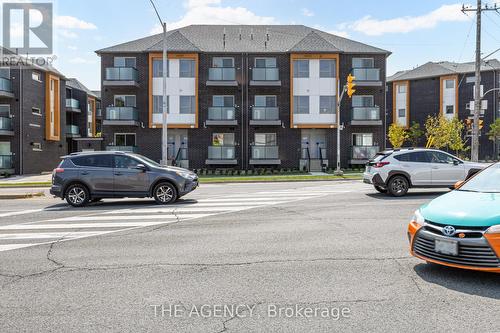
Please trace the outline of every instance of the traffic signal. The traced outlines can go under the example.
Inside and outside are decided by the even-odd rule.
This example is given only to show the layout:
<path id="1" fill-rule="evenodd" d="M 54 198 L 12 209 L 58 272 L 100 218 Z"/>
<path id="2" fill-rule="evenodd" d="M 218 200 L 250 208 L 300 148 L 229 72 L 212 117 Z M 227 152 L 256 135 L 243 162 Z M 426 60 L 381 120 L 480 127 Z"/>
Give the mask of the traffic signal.
<path id="1" fill-rule="evenodd" d="M 484 124 L 484 120 L 482 119 L 480 119 L 479 122 L 479 129 L 481 130 L 483 128 Z"/>
<path id="2" fill-rule="evenodd" d="M 467 118 L 469 119 L 465 119 L 466 126 L 467 130 L 471 130 L 472 128 L 473 123 L 473 119 Z"/>
<path id="3" fill-rule="evenodd" d="M 349 97 L 350 98 L 351 98 L 353 94 L 354 94 L 356 90 L 354 89 L 356 85 L 353 81 L 355 80 L 355 77 L 351 74 L 349 74 L 347 78 L 347 93 Z"/>

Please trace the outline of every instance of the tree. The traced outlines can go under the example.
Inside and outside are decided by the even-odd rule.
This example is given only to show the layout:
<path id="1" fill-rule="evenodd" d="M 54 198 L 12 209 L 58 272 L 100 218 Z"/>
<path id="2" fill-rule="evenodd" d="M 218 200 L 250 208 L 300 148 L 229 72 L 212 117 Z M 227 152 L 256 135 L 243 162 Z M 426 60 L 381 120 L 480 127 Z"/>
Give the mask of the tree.
<path id="1" fill-rule="evenodd" d="M 426 121 L 425 126 L 427 139 L 432 138 L 432 147 L 438 149 L 449 149 L 458 153 L 459 152 L 467 150 L 463 136 L 464 124 L 456 117 L 450 120 L 441 115 L 437 116 L 429 116 Z"/>
<path id="2" fill-rule="evenodd" d="M 419 145 L 419 141 L 422 136 L 423 138 L 424 132 L 421 128 L 419 123 L 415 122 L 412 122 L 412 124 L 409 129 L 408 132 L 408 138 L 410 142 L 413 147 L 417 147 Z"/>
<path id="3" fill-rule="evenodd" d="M 396 148 L 401 148 L 405 142 L 408 138 L 408 135 L 406 129 L 402 126 L 396 123 L 392 123 L 389 128 L 389 130 L 388 134 L 389 140 L 393 148 L 398 149 Z"/>
<path id="4" fill-rule="evenodd" d="M 464 137 L 463 136 L 464 124 L 456 115 L 452 120 L 448 121 L 447 127 L 448 131 L 448 142 L 447 146 L 458 154 L 460 152 L 467 150 L 468 148 L 465 143 Z"/>
<path id="5" fill-rule="evenodd" d="M 490 129 L 488 133 L 487 134 L 490 140 L 494 142 L 497 142 L 500 138 L 500 118 L 498 118 L 490 125 Z"/>

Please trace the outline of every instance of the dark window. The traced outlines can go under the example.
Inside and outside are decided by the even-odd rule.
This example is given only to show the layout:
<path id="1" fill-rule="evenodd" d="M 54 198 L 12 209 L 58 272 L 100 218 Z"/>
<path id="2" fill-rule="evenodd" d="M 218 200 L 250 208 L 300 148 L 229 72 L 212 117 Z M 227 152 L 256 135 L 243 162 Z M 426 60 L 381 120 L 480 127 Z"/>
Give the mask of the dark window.
<path id="1" fill-rule="evenodd" d="M 420 151 L 422 152 L 415 152 L 409 153 L 409 162 L 430 163 L 430 159 L 428 153 L 426 152 Z"/>
<path id="2" fill-rule="evenodd" d="M 111 156 L 109 155 L 92 155 L 88 156 L 82 156 L 71 159 L 73 163 L 78 166 L 91 167 L 95 167 L 110 168 L 112 167 Z"/>
<path id="3" fill-rule="evenodd" d="M 179 77 L 194 78 L 195 76 L 195 61 L 190 59 L 182 59 L 181 58 L 180 63 Z"/>
<path id="4" fill-rule="evenodd" d="M 127 169 L 131 169 L 135 168 L 138 164 L 142 164 L 139 161 L 127 156 L 115 155 L 114 160 L 114 167 L 117 168 Z"/>
<path id="5" fill-rule="evenodd" d="M 410 160 L 410 154 L 406 153 L 407 154 L 403 154 L 395 156 L 394 157 L 395 159 L 402 162 L 409 162 Z"/>
<path id="6" fill-rule="evenodd" d="M 293 77 L 298 78 L 308 78 L 309 76 L 309 60 L 294 60 L 293 65 Z"/>
<path id="7" fill-rule="evenodd" d="M 324 60 L 320 60 L 320 77 L 323 78 L 335 78 L 336 62 L 335 60 L 326 60 L 322 59 Z"/>
<path id="8" fill-rule="evenodd" d="M 163 63 L 162 59 L 153 59 L 153 77 L 163 77 Z M 170 61 L 167 61 L 167 78 L 169 75 L 169 69 Z"/>
<path id="9" fill-rule="evenodd" d="M 453 164 L 455 161 L 459 161 L 458 160 L 447 154 L 440 152 L 429 152 L 430 158 L 431 163 Z"/>

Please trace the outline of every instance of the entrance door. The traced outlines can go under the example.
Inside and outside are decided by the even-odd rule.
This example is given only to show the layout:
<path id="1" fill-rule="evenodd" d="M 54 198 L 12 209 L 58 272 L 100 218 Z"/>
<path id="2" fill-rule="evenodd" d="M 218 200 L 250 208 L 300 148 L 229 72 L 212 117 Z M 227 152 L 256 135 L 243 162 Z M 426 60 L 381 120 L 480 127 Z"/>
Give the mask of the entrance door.
<path id="1" fill-rule="evenodd" d="M 311 159 L 326 159 L 326 135 L 324 130 L 318 129 L 306 129 L 302 130 L 301 140 L 302 154 L 301 159 L 308 159 L 308 157 Z M 309 152 L 309 157 L 307 153 L 307 152 Z"/>
<path id="2" fill-rule="evenodd" d="M 187 160 L 188 158 L 187 152 L 188 144 L 188 135 L 187 130 L 179 129 L 168 130 L 168 161 L 171 166 L 174 162 L 180 164 L 180 160 Z"/>
<path id="3" fill-rule="evenodd" d="M 0 169 L 8 169 L 12 168 L 12 162 L 11 143 L 9 142 L 0 142 Z"/>

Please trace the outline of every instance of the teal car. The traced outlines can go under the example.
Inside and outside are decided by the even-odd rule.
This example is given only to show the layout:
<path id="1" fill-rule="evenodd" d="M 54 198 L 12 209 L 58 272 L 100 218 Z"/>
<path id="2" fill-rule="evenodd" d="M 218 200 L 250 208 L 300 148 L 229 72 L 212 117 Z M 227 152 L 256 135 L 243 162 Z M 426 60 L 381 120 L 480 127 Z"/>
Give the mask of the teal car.
<path id="1" fill-rule="evenodd" d="M 415 213 L 408 227 L 408 233 L 411 254 L 426 261 L 447 266 L 500 273 L 500 162 L 490 166 L 465 182 L 458 182 L 454 190 L 437 198 L 421 207 Z"/>

